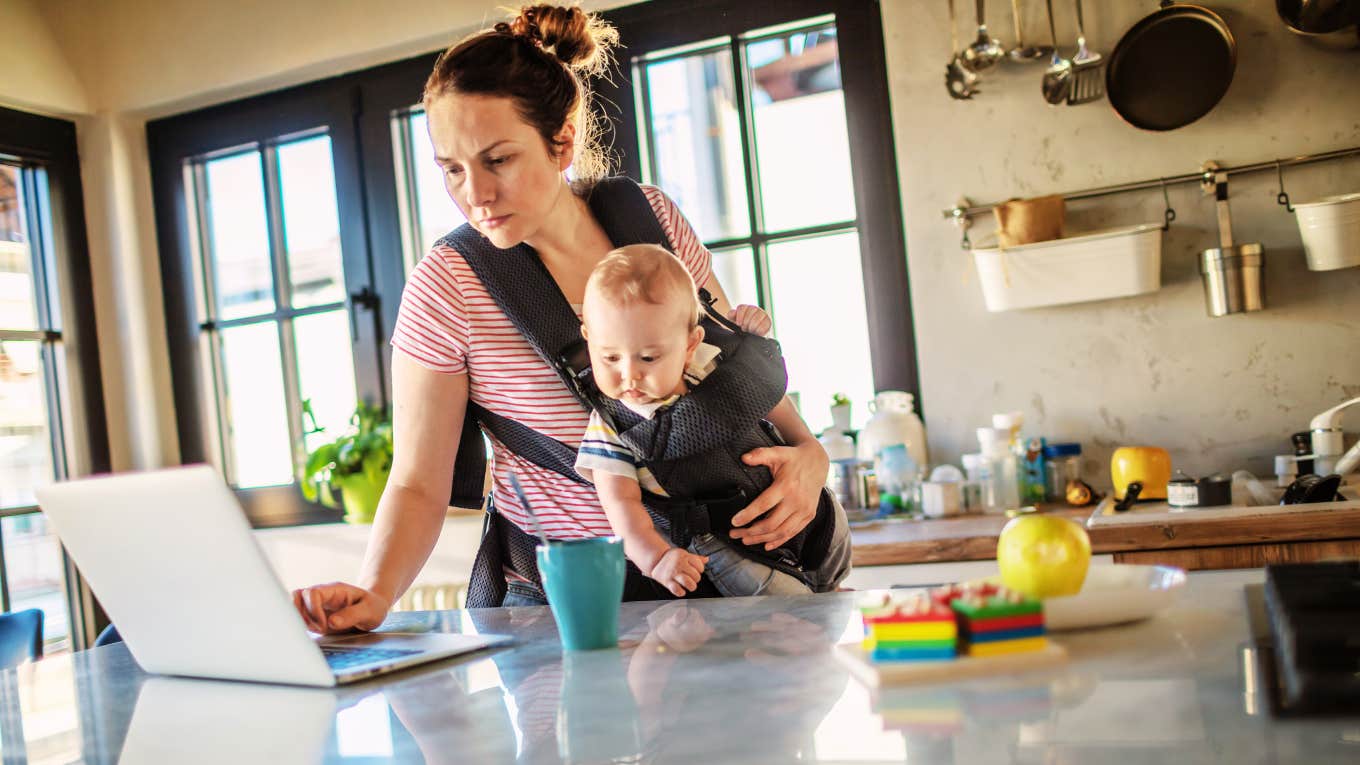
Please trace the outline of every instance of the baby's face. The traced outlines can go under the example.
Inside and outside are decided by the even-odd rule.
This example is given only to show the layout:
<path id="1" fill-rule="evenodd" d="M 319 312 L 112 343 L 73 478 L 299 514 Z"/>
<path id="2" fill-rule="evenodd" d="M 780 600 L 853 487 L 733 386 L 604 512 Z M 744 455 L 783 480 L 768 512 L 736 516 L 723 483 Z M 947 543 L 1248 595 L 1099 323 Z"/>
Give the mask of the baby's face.
<path id="1" fill-rule="evenodd" d="M 689 329 L 687 313 L 674 302 L 655 304 L 643 302 L 620 305 L 588 292 L 583 313 L 583 331 L 588 341 L 593 374 L 600 390 L 609 397 L 635 404 L 651 403 L 684 392 L 683 375 L 684 369 L 702 338 L 702 329 Z"/>

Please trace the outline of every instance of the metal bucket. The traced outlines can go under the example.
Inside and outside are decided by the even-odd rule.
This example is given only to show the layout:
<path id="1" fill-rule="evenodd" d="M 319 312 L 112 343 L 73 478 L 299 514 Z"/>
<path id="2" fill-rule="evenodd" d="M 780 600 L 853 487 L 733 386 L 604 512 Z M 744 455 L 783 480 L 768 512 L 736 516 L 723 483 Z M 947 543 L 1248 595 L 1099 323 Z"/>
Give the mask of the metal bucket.
<path id="1" fill-rule="evenodd" d="M 1224 248 L 1215 248 L 1204 250 L 1201 255 L 1201 269 L 1208 313 L 1213 318 L 1235 313 L 1256 311 L 1264 309 L 1263 276 L 1264 253 L 1261 244 L 1253 243 Z"/>

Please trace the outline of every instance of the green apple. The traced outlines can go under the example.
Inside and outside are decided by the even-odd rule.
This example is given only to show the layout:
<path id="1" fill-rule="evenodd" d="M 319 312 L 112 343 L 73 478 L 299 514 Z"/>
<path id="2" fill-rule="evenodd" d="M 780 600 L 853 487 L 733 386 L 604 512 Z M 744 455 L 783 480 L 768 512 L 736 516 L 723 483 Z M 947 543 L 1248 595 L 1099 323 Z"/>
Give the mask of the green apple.
<path id="1" fill-rule="evenodd" d="M 1002 583 L 1007 587 L 1034 598 L 1073 595 L 1080 591 L 1089 566 L 1091 555 L 1089 536 L 1082 526 L 1066 518 L 1044 515 L 1027 515 L 1012 519 L 1004 527 L 998 540 L 997 557 Z"/>

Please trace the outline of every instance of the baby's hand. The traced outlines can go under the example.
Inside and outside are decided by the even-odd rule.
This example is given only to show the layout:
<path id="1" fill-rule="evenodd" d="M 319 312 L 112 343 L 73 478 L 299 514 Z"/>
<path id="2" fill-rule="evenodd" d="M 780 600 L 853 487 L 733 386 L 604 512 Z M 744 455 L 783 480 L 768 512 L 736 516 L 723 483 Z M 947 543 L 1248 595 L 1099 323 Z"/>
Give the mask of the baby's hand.
<path id="1" fill-rule="evenodd" d="M 729 313 L 728 318 L 739 326 L 746 332 L 762 336 L 766 336 L 772 328 L 772 321 L 769 315 L 758 306 L 743 304 L 737 306 Z"/>
<path id="2" fill-rule="evenodd" d="M 695 590 L 708 557 L 693 554 L 682 548 L 675 547 L 666 552 L 653 568 L 649 576 L 663 585 L 673 594 L 678 597 L 683 597 L 685 593 Z"/>

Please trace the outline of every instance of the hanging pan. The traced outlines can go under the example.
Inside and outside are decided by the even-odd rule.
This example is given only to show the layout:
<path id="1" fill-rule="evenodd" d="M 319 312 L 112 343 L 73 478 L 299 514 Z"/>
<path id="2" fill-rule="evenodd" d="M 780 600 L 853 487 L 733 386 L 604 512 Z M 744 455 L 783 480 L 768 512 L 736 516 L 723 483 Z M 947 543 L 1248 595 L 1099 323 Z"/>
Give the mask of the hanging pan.
<path id="1" fill-rule="evenodd" d="M 1236 47 L 1233 35 L 1221 17 L 1206 8 L 1163 0 L 1161 9 L 1138 22 L 1125 33 L 1109 57 L 1106 72 L 1106 83 L 1109 102 L 1122 118 L 1135 127 L 1156 131 L 1172 130 L 1190 124 L 1211 110 L 1226 93 L 1235 71 Z"/>

